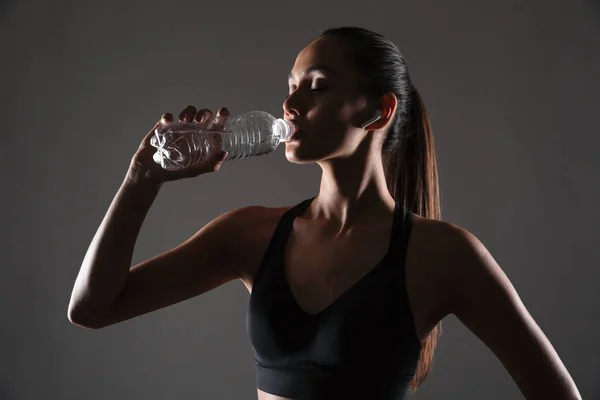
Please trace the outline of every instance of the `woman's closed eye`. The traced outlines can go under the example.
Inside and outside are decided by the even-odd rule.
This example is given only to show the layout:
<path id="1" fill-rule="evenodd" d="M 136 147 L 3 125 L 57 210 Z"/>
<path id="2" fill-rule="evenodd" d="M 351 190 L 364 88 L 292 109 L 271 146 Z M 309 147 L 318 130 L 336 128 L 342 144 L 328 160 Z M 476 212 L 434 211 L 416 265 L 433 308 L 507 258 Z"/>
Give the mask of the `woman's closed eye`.
<path id="1" fill-rule="evenodd" d="M 323 91 L 327 88 L 325 87 L 318 87 L 314 88 L 311 88 L 310 91 L 312 92 L 316 92 Z M 285 100 L 287 100 L 291 94 L 291 93 L 287 95 L 286 95 L 284 99 Z"/>

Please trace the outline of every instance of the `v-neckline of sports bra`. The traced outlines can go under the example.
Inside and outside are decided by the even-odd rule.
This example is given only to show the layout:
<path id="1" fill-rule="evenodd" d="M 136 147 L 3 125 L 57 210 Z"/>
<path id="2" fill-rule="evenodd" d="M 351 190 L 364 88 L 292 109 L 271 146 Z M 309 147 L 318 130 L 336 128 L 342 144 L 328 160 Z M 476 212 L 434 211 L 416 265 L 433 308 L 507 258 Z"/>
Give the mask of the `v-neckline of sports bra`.
<path id="1" fill-rule="evenodd" d="M 358 286 L 364 282 L 372 275 L 380 269 L 381 265 L 385 263 L 392 253 L 392 247 L 395 235 L 399 227 L 399 223 L 402 206 L 396 201 L 392 219 L 392 228 L 389 237 L 389 241 L 387 249 L 385 253 L 378 263 L 374 266 L 364 275 L 355 282 L 331 302 L 319 311 L 313 314 L 308 312 L 301 307 L 293 293 L 287 275 L 285 267 L 285 261 L 286 249 L 291 235 L 293 231 L 293 224 L 296 218 L 308 208 L 316 196 L 299 204 L 299 209 L 290 216 L 285 232 L 285 239 L 279 254 L 280 262 L 278 263 L 282 269 L 282 275 L 285 286 L 291 299 L 296 309 L 303 315 L 309 318 L 318 318 L 333 308 L 352 292 Z"/>

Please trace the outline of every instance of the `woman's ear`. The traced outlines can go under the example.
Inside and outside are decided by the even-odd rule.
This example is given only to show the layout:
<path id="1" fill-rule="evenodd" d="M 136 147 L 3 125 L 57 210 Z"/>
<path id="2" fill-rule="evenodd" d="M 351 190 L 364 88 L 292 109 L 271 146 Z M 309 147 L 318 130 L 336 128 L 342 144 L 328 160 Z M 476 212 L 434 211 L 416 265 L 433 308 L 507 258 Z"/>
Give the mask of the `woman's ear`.
<path id="1" fill-rule="evenodd" d="M 373 118 L 367 121 L 360 126 L 364 129 L 376 121 L 381 120 L 378 124 L 369 128 L 370 129 L 379 129 L 386 126 L 396 109 L 397 105 L 397 99 L 394 93 L 388 92 L 382 98 L 377 106 L 377 109 Z"/>

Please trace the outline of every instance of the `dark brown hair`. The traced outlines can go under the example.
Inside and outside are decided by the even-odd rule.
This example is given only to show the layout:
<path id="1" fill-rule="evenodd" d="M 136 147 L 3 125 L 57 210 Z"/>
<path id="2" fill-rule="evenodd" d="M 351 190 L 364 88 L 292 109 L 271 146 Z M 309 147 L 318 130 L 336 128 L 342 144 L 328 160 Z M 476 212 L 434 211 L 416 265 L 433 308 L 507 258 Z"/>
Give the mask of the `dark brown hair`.
<path id="1" fill-rule="evenodd" d="M 386 93 L 391 92 L 397 96 L 397 110 L 391 127 L 382 145 L 382 156 L 388 189 L 395 200 L 400 202 L 412 212 L 428 219 L 441 219 L 439 182 L 432 130 L 422 99 L 411 81 L 407 64 L 402 54 L 394 43 L 380 34 L 358 27 L 340 27 L 326 30 L 319 36 L 340 38 L 347 49 L 351 59 L 364 81 L 360 83 L 361 89 L 374 100 Z M 442 328 L 440 322 L 432 331 L 422 345 L 420 357 L 414 377 L 410 385 L 413 394 L 423 382 L 432 368 L 434 352 Z"/>

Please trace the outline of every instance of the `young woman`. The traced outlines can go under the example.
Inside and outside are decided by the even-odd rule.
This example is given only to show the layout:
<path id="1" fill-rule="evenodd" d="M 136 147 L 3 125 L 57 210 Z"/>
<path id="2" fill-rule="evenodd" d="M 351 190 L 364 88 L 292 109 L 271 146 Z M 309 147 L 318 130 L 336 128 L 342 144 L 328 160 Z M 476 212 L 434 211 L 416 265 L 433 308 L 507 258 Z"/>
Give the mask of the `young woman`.
<path id="1" fill-rule="evenodd" d="M 195 297 L 234 279 L 240 279 L 251 292 L 247 325 L 255 356 L 258 399 L 402 399 L 422 383 L 430 370 L 442 319 L 452 312 L 498 356 L 527 399 L 579 399 L 578 390 L 554 349 L 526 309 L 508 278 L 479 240 L 465 229 L 441 220 L 436 161 L 433 138 L 423 102 L 411 81 L 406 62 L 397 47 L 382 35 L 360 28 L 345 27 L 327 30 L 299 53 L 289 77 L 289 95 L 283 104 L 284 118 L 298 127 L 297 134 L 284 146 L 287 159 L 294 163 L 317 163 L 323 171 L 318 195 L 290 207 L 272 208 L 253 206 L 236 209 L 219 216 L 178 247 L 130 268 L 133 249 L 140 227 L 163 182 L 192 177 L 218 170 L 226 155 L 221 152 L 209 160 L 180 172 L 167 172 L 152 161 L 154 150 L 149 144 L 154 128 L 148 133 L 133 158 L 127 174 L 87 252 L 73 290 L 68 315 L 72 323 L 95 330 Z M 214 120 L 210 111 L 189 106 L 179 114 L 179 121 L 207 123 L 220 127 L 230 113 L 222 107 Z M 156 125 L 174 121 L 167 112 Z"/>

